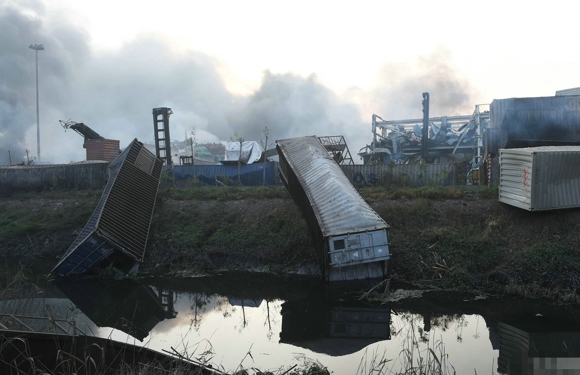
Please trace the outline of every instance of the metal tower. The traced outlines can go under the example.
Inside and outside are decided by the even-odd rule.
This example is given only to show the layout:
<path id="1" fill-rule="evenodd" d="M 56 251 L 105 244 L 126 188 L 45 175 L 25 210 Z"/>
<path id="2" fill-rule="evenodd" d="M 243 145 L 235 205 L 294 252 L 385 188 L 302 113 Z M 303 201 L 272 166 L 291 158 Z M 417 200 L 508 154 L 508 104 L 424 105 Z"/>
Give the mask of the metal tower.
<path id="1" fill-rule="evenodd" d="M 156 156 L 164 161 L 165 164 L 171 166 L 172 162 L 170 144 L 169 119 L 170 115 L 173 113 L 171 108 L 163 107 L 153 109 L 153 117 L 155 137 Z"/>

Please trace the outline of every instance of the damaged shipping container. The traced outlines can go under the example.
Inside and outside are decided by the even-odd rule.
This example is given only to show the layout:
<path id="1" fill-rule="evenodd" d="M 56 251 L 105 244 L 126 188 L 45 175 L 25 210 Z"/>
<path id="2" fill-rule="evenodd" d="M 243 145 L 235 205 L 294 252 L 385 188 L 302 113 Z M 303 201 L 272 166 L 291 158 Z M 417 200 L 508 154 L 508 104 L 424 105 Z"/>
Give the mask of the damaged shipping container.
<path id="1" fill-rule="evenodd" d="M 565 146 L 580 145 L 580 96 L 555 96 L 552 97 L 514 98 L 493 100 L 490 106 L 491 118 L 489 127 L 500 130 L 499 149 L 530 147 L 553 146 Z"/>
<path id="2" fill-rule="evenodd" d="M 129 273 L 143 260 L 152 216 L 157 194 L 163 162 L 144 147 L 142 143 L 135 139 L 109 166 L 109 179 L 96 208 L 86 225 L 62 258 L 52 272 L 61 276 L 71 275 L 100 274 L 106 269 L 121 275 Z"/>
<path id="3" fill-rule="evenodd" d="M 506 149 L 500 149 L 500 174 L 499 201 L 508 204 L 530 211 L 548 210 L 580 207 L 580 146 L 546 146 L 537 147 Z"/>
<path id="4" fill-rule="evenodd" d="M 279 171 L 282 180 L 296 204 L 300 207 L 315 242 L 317 258 L 323 277 L 328 281 L 333 281 L 383 278 L 386 274 L 387 262 L 390 257 L 388 238 L 389 227 L 379 215 L 367 204 L 352 185 L 339 166 L 332 158 L 316 136 L 310 136 L 276 141 L 280 162 Z"/>

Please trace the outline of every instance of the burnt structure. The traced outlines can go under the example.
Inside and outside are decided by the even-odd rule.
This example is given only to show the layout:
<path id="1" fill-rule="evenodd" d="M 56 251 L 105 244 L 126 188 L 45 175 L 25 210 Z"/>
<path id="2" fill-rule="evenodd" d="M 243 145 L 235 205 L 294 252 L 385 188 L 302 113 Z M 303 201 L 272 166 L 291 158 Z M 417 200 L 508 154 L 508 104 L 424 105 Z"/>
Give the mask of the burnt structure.
<path id="1" fill-rule="evenodd" d="M 316 136 L 309 136 L 276 141 L 280 160 L 279 167 L 280 177 L 296 204 L 300 207 L 315 242 L 317 259 L 323 276 L 327 281 L 334 281 L 383 278 L 386 274 L 387 261 L 390 257 L 388 239 L 388 226 L 384 221 L 361 197 L 324 146 Z"/>
<path id="2" fill-rule="evenodd" d="M 322 136 L 318 137 L 319 140 L 329 153 L 332 157 L 335 162 L 340 165 L 355 165 L 351 155 L 348 147 L 344 138 L 341 134 L 337 136 Z"/>
<path id="3" fill-rule="evenodd" d="M 515 148 L 528 147 L 551 146 L 580 145 L 580 96 L 563 96 L 528 98 L 516 98 L 493 100 L 490 106 L 491 119 L 490 124 L 490 129 L 499 129 L 500 136 L 498 148 Z"/>
<path id="4" fill-rule="evenodd" d="M 499 186 L 500 177 L 499 150 L 531 147 L 554 146 L 573 146 L 580 145 L 580 95 L 575 95 L 525 98 L 494 99 L 490 106 L 490 121 L 489 126 L 483 133 L 485 163 L 480 166 L 482 178 L 482 182 L 490 186 Z"/>
<path id="5" fill-rule="evenodd" d="M 455 160 L 457 154 L 464 155 L 469 154 L 473 159 L 472 163 L 475 167 L 481 162 L 483 153 L 482 133 L 489 125 L 489 111 L 480 111 L 480 105 L 476 106 L 474 112 L 470 115 L 430 117 L 429 107 L 430 97 L 429 93 L 423 93 L 423 118 L 386 121 L 377 115 L 373 113 L 372 124 L 373 142 L 359 151 L 358 155 L 362 157 L 364 164 L 377 164 L 388 163 L 405 164 L 418 161 L 431 162 L 439 162 L 443 159 Z"/>
<path id="6" fill-rule="evenodd" d="M 387 121 L 374 114 L 372 118 L 373 142 L 358 152 L 366 164 L 429 162 L 467 162 L 467 183 L 498 186 L 500 173 L 498 157 L 500 149 L 551 146 L 575 146 L 580 144 L 580 90 L 572 89 L 568 95 L 560 94 L 549 97 L 495 99 L 489 106 L 489 110 L 482 110 L 488 105 L 476 105 L 472 115 L 429 117 L 429 93 L 423 93 L 423 118 Z M 462 158 L 456 158 L 455 154 L 461 154 Z"/>
<path id="7" fill-rule="evenodd" d="M 136 138 L 109 166 L 109 179 L 96 208 L 88 222 L 52 272 L 60 276 L 94 274 L 100 275 L 104 270 L 109 270 L 119 275 L 124 275 L 135 269 L 139 262 L 143 260 L 159 183 L 162 166 L 162 161 L 145 148 Z"/>
<path id="8" fill-rule="evenodd" d="M 86 148 L 86 161 L 105 161 L 112 162 L 120 153 L 119 144 L 119 140 L 106 139 L 99 134 L 84 123 L 78 123 L 74 121 L 65 121 L 59 120 L 59 121 L 65 130 L 71 129 L 84 138 L 83 148 Z"/>

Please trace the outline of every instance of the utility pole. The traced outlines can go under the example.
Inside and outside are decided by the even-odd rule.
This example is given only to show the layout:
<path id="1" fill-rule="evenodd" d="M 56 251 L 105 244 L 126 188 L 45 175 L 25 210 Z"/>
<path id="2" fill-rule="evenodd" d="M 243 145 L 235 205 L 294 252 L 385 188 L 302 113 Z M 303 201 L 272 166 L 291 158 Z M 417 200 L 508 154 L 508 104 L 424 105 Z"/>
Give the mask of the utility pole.
<path id="1" fill-rule="evenodd" d="M 30 44 L 28 48 L 35 50 L 36 60 L 36 103 L 37 125 L 37 159 L 39 163 L 41 159 L 40 144 L 40 138 L 39 115 L 39 100 L 38 77 L 38 51 L 44 50 L 44 47 L 41 43 L 40 45 L 34 44 Z"/>

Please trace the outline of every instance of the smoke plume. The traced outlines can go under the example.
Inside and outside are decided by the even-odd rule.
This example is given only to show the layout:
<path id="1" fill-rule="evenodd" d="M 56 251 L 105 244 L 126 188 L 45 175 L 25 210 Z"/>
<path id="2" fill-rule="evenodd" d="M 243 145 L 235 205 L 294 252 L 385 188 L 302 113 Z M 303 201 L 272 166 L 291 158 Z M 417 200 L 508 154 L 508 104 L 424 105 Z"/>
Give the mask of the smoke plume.
<path id="1" fill-rule="evenodd" d="M 264 140 L 264 127 L 270 128 L 269 143 L 277 139 L 309 135 L 344 135 L 353 154 L 371 140 L 370 123 L 372 112 L 386 119 L 421 117 L 421 92 L 431 92 L 431 112 L 449 115 L 470 110 L 468 82 L 455 76 L 444 52 L 439 51 L 419 61 L 416 67 L 387 64 L 381 74 L 379 87 L 370 91 L 354 90 L 347 99 L 330 90 L 314 74 L 306 77 L 291 73 L 277 74 L 265 70 L 260 87 L 248 95 L 236 95 L 228 91 L 214 59 L 202 52 L 174 50 L 171 43 L 159 36 L 141 35 L 118 50 L 96 54 L 91 50 L 89 37 L 85 31 L 60 18 L 56 20 L 46 16 L 41 2 L 33 0 L 18 5 L 0 0 L 0 126 L 0 165 L 8 164 L 8 150 L 14 163 L 24 160 L 26 148 L 36 155 L 35 52 L 28 48 L 28 44 L 43 44 L 46 49 L 38 52 L 39 66 L 41 147 L 43 162 L 62 163 L 84 160 L 83 138 L 72 132 L 64 132 L 58 120 L 72 120 L 84 123 L 106 138 L 120 140 L 122 148 L 135 138 L 149 143 L 154 140 L 152 108 L 169 107 L 173 109 L 170 124 L 171 140 L 182 140 L 195 130 L 197 143 L 231 140 L 235 134 L 247 140 Z"/>
<path id="2" fill-rule="evenodd" d="M 27 47 L 31 44 L 43 44 L 50 47 L 50 52 L 38 51 L 39 67 L 39 84 L 41 91 L 47 94 L 41 96 L 41 100 L 51 107 L 61 105 L 63 99 L 62 88 L 70 83 L 78 67 L 86 60 L 89 50 L 83 33 L 69 26 L 47 27 L 37 15 L 43 13 L 43 8 L 40 2 L 29 1 L 24 9 L 10 3 L 0 4 L 0 70 L 1 74 L 0 79 L 0 164 L 9 164 L 9 151 L 14 163 L 25 159 L 27 145 L 35 144 L 36 137 L 32 140 L 26 140 L 27 132 L 33 129 L 36 122 L 35 51 Z M 31 150 L 31 155 L 35 155 L 37 150 Z M 41 109 L 41 123 L 43 120 L 43 113 Z"/>
<path id="3" fill-rule="evenodd" d="M 416 64 L 410 66 L 402 63 L 395 63 L 385 64 L 380 74 L 378 87 L 369 94 L 369 102 L 373 104 L 373 112 L 387 120 L 395 120 L 413 118 L 419 118 L 423 117 L 421 102 L 423 92 L 430 92 L 430 116 L 461 115 L 471 114 L 476 103 L 472 103 L 473 91 L 468 80 L 457 74 L 451 63 L 452 59 L 449 52 L 440 48 L 431 54 L 421 57 Z"/>

